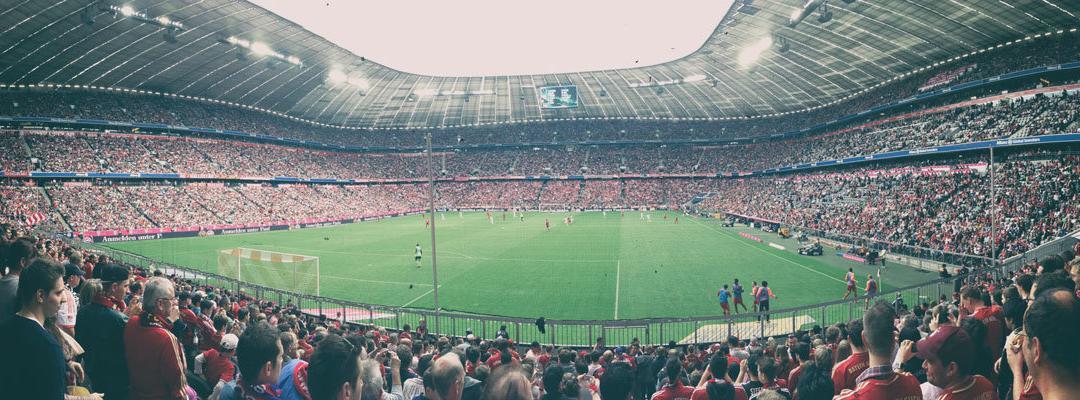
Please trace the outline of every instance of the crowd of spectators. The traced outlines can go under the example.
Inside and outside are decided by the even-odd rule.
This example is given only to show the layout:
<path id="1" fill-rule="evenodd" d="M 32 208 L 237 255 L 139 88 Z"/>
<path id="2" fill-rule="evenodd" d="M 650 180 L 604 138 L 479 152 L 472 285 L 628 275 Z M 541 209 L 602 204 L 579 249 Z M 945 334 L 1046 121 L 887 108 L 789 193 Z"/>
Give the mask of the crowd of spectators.
<path id="1" fill-rule="evenodd" d="M 1003 258 L 1018 254 L 1080 228 L 1080 161 L 1077 155 L 1053 153 L 1021 153 L 996 163 L 993 198 L 990 187 L 991 180 L 984 158 L 946 161 L 944 165 L 930 166 L 857 167 L 844 170 L 724 181 L 716 193 L 700 204 L 703 209 L 769 219 L 817 231 L 851 235 L 891 244 L 990 257 L 996 255 Z"/>
<path id="2" fill-rule="evenodd" d="M 0 233 L 0 342 L 14 344 L 7 352 L 12 361 L 0 364 L 0 388 L 11 398 L 85 400 L 116 399 L 378 399 L 639 400 L 914 399 L 1047 400 L 1072 399 L 1080 390 L 1080 344 L 1070 338 L 1080 321 L 1080 258 L 1075 257 L 1080 246 L 1033 261 L 1005 275 L 997 271 L 942 270 L 942 278 L 955 280 L 954 290 L 937 298 L 873 302 L 860 318 L 774 337 L 740 338 L 730 336 L 720 343 L 649 345 L 637 341 L 609 344 L 600 336 L 593 346 L 576 348 L 513 342 L 506 328 L 489 337 L 432 333 L 424 325 L 393 330 L 305 313 L 293 304 L 261 300 L 246 293 L 182 279 L 165 270 L 126 265 L 98 254 L 3 224 Z"/>
<path id="3" fill-rule="evenodd" d="M 1003 101 L 912 114 L 798 138 L 725 146 L 700 146 L 681 144 L 560 146 L 510 149 L 463 149 L 435 154 L 432 172 L 438 177 L 528 175 L 588 175 L 686 173 L 710 174 L 754 170 L 894 151 L 1001 138 L 1012 138 L 1072 132 L 1080 126 L 1080 95 L 1061 92 Z M 161 172 L 226 178 L 275 176 L 349 179 L 393 179 L 426 178 L 430 173 L 423 153 L 370 153 L 336 152 L 233 141 L 90 132 L 0 131 L 0 138 L 11 151 L 0 158 L 5 171 L 156 173 Z"/>

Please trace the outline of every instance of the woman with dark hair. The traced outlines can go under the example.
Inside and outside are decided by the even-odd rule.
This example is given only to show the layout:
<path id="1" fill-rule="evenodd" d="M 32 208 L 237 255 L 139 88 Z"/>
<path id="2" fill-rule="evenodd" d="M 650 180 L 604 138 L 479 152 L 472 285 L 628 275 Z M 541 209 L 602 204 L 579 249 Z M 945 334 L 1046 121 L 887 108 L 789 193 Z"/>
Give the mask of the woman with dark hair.
<path id="1" fill-rule="evenodd" d="M 725 380 L 710 381 L 706 387 L 706 392 L 709 400 L 735 400 L 735 389 L 733 385 Z"/>

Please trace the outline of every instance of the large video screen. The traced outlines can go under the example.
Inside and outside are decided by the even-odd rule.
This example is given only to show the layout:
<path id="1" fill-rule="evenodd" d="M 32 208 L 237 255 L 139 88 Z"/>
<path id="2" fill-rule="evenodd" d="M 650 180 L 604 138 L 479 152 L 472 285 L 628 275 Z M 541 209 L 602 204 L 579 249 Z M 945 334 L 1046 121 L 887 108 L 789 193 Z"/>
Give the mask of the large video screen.
<path id="1" fill-rule="evenodd" d="M 576 86 L 555 86 L 539 87 L 539 92 L 541 108 L 549 109 L 570 108 L 574 108 L 578 106 L 578 98 Z"/>

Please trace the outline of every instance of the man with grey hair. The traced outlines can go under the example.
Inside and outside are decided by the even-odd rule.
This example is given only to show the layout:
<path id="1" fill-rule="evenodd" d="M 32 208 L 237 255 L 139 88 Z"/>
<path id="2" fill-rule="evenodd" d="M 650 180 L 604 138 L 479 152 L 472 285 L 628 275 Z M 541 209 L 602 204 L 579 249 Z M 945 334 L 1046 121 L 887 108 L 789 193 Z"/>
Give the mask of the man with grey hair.
<path id="1" fill-rule="evenodd" d="M 360 365 L 360 374 L 363 384 L 363 388 L 361 392 L 361 400 L 403 400 L 400 376 L 400 359 L 394 351 L 383 349 L 372 358 L 362 361 Z M 389 359 L 389 364 L 388 368 L 391 375 L 391 391 L 387 393 L 384 389 L 385 383 L 383 376 L 380 371 L 380 362 Z"/>
<path id="2" fill-rule="evenodd" d="M 465 375 L 460 358 L 456 353 L 451 352 L 442 356 L 436 361 L 432 367 L 432 375 L 433 385 L 438 395 L 441 400 L 460 400 L 463 392 Z"/>
<path id="3" fill-rule="evenodd" d="M 161 277 L 157 277 L 147 280 L 142 303 L 143 309 L 141 314 L 130 319 L 124 330 L 124 340 L 130 386 L 130 398 L 185 398 L 187 383 L 184 374 L 186 363 L 180 342 L 171 332 L 173 323 L 179 318 L 178 301 L 172 281 Z"/>

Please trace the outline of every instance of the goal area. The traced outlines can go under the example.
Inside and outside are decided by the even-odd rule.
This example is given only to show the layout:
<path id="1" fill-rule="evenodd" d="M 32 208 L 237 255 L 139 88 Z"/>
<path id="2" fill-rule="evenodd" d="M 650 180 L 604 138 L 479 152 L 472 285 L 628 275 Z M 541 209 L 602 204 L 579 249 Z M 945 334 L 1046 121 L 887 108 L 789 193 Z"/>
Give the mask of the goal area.
<path id="1" fill-rule="evenodd" d="M 218 250 L 218 274 L 241 281 L 303 294 L 320 295 L 319 257 L 246 248 L 232 248 Z"/>

